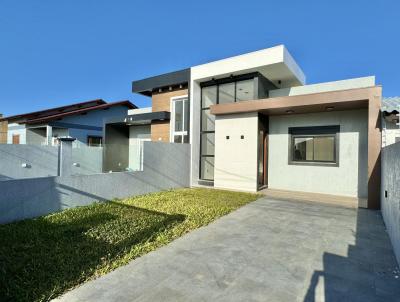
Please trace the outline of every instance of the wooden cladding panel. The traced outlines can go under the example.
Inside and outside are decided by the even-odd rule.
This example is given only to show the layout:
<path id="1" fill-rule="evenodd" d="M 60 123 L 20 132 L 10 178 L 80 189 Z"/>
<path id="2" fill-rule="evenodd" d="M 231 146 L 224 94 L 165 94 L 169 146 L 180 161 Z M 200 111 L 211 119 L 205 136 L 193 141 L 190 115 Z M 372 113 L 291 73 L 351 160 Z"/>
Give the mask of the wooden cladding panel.
<path id="1" fill-rule="evenodd" d="M 169 142 L 170 140 L 170 122 L 168 121 L 153 121 L 151 125 L 151 140 L 154 141 Z"/>
<path id="2" fill-rule="evenodd" d="M 188 94 L 188 89 L 183 89 L 179 90 L 168 91 L 159 93 L 153 93 L 152 98 L 152 112 L 165 111 L 170 112 L 171 108 L 171 98 L 186 95 Z M 153 141 L 170 142 L 170 121 L 153 121 L 151 125 L 151 140 Z"/>
<path id="3" fill-rule="evenodd" d="M 152 96 L 152 110 L 153 112 L 162 111 L 166 111 L 170 112 L 170 100 L 172 99 L 170 98 L 189 94 L 188 93 L 188 89 L 181 89 L 183 90 L 167 91 L 168 92 L 154 93 Z"/>
<path id="4" fill-rule="evenodd" d="M 1 122 L 0 123 L 0 144 L 6 144 L 7 142 L 7 135 L 8 127 L 8 123 L 7 121 L 3 121 Z"/>

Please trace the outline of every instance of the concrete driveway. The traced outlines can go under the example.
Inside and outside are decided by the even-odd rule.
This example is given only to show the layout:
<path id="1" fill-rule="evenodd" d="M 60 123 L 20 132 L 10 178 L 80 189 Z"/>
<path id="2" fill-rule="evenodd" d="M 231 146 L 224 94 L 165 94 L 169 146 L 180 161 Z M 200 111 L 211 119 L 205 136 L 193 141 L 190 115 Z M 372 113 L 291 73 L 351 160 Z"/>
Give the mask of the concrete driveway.
<path id="1" fill-rule="evenodd" d="M 200 228 L 162 248 L 133 261 L 127 265 L 71 291 L 58 300 L 62 301 L 251 301 L 364 301 L 400 301 L 400 278 L 394 255 L 379 212 L 368 210 L 348 208 L 323 204 L 262 198 L 220 219 L 206 227 Z"/>

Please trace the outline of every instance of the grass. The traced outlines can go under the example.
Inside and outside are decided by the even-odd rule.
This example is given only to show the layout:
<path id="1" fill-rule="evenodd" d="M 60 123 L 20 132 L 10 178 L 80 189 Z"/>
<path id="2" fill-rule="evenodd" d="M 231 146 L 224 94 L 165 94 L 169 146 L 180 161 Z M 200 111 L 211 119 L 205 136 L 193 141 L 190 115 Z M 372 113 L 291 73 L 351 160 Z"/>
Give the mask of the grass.
<path id="1" fill-rule="evenodd" d="M 207 189 L 182 189 L 156 193 L 103 203 L 96 203 L 89 206 L 76 208 L 45 216 L 0 226 L 0 301 L 47 301 L 86 281 L 107 273 L 137 257 L 141 256 L 166 244 L 192 230 L 205 225 L 247 203 L 257 199 L 258 195 L 254 194 Z"/>

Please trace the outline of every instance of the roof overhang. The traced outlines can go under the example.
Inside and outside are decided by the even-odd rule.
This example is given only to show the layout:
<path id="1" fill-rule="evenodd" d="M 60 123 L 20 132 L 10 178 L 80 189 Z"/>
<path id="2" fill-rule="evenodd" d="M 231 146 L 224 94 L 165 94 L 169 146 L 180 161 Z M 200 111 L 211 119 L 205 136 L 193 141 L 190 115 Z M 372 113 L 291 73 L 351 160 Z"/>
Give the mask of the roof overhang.
<path id="1" fill-rule="evenodd" d="M 190 68 L 181 70 L 167 73 L 161 75 L 155 76 L 132 82 L 132 92 L 137 93 L 148 96 L 152 96 L 152 91 L 159 88 L 168 87 L 172 87 L 187 84 L 190 79 Z"/>
<path id="2" fill-rule="evenodd" d="M 104 124 L 117 124 L 130 126 L 131 125 L 144 125 L 151 124 L 151 122 L 158 121 L 170 120 L 170 112 L 164 111 L 160 111 L 156 112 L 142 113 L 140 114 L 128 115 L 122 118 L 111 118 L 106 120 Z"/>
<path id="3" fill-rule="evenodd" d="M 191 80 L 201 82 L 213 79 L 225 78 L 233 75 L 235 76 L 255 72 L 259 72 L 273 83 L 279 88 L 291 87 L 305 84 L 305 75 L 283 44 L 277 46 L 220 60 L 196 66 L 191 68 Z"/>
<path id="4" fill-rule="evenodd" d="M 348 110 L 368 108 L 368 102 L 374 92 L 375 87 L 344 90 L 291 96 L 278 97 L 249 101 L 215 105 L 211 106 L 211 114 L 218 115 L 236 114 L 250 112 L 260 112 L 269 115 L 281 115 L 319 112 Z"/>

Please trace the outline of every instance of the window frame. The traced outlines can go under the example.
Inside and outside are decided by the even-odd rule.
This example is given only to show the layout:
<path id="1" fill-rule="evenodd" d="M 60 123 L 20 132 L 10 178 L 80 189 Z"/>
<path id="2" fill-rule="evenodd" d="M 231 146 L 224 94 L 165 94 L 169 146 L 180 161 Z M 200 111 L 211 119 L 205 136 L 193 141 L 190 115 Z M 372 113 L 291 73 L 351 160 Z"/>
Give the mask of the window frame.
<path id="1" fill-rule="evenodd" d="M 216 94 L 215 105 L 219 104 L 220 89 L 220 85 L 231 83 L 234 83 L 234 103 L 239 102 L 247 102 L 245 101 L 237 101 L 237 83 L 242 81 L 251 80 L 254 82 L 253 92 L 254 96 L 254 99 L 258 99 L 258 89 L 259 91 L 258 83 L 259 73 L 257 72 L 250 73 L 241 75 L 233 76 L 221 79 L 214 79 L 204 82 L 200 83 L 200 141 L 198 173 L 199 180 L 210 181 L 214 181 L 214 179 L 208 179 L 202 177 L 202 158 L 215 158 L 215 149 L 213 154 L 202 154 L 202 150 L 204 142 L 202 138 L 204 134 L 214 134 L 214 145 L 215 143 L 215 124 L 214 126 L 214 130 L 203 130 L 203 115 L 205 111 L 210 109 L 210 107 L 203 107 L 203 88 L 207 87 L 216 86 Z"/>
<path id="2" fill-rule="evenodd" d="M 90 147 L 103 147 L 103 137 L 99 135 L 87 135 L 87 146 Z M 91 145 L 89 140 L 93 138 L 100 139 L 100 145 Z"/>
<path id="3" fill-rule="evenodd" d="M 289 127 L 288 132 L 289 139 L 288 146 L 288 165 L 320 166 L 339 167 L 339 149 L 340 125 L 332 125 L 330 126 L 322 126 L 300 127 Z M 295 138 L 315 138 L 318 137 L 334 137 L 334 161 L 312 160 L 294 160 L 294 142 Z"/>
<path id="4" fill-rule="evenodd" d="M 170 141 L 171 143 L 175 143 L 175 139 L 174 141 L 175 136 L 181 136 L 181 141 L 177 143 L 184 143 L 184 138 L 185 134 L 188 138 L 188 142 L 187 143 L 190 143 L 190 139 L 189 135 L 190 129 L 190 107 L 188 95 L 187 94 L 185 95 L 175 96 L 170 98 L 170 110 L 171 114 L 170 125 Z M 182 131 L 175 131 L 175 105 L 177 101 L 183 101 L 182 108 Z M 189 112 L 188 129 L 185 129 L 185 114 L 186 106 L 189 106 L 188 111 Z"/>

